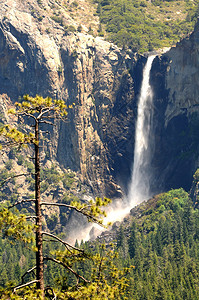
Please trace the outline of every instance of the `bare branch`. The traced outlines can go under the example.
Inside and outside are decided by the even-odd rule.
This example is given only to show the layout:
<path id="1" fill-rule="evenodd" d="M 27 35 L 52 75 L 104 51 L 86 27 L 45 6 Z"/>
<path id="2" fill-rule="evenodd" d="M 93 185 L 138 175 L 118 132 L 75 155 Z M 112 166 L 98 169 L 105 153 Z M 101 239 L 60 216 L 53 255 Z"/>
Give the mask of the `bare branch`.
<path id="1" fill-rule="evenodd" d="M 19 201 L 8 207 L 8 209 L 10 209 L 20 204 L 28 202 L 33 202 L 36 200 L 34 199 L 24 199 L 20 201 Z"/>
<path id="2" fill-rule="evenodd" d="M 0 186 L 2 186 L 8 181 L 14 178 L 21 177 L 21 176 L 34 175 L 34 173 L 23 173 L 21 174 L 20 174 L 12 176 L 9 177 L 0 184 Z"/>
<path id="3" fill-rule="evenodd" d="M 52 237 L 60 242 L 69 250 L 69 248 L 71 248 L 80 252 L 84 253 L 84 252 L 83 250 L 73 246 L 66 242 L 61 239 L 55 235 L 52 234 L 47 232 L 42 232 L 43 235 L 46 235 Z"/>
<path id="4" fill-rule="evenodd" d="M 51 122 L 46 120 L 44 120 L 39 122 L 42 123 L 48 124 L 54 126 L 56 125 Z"/>
<path id="5" fill-rule="evenodd" d="M 27 158 L 31 159 L 35 159 L 35 157 L 27 156 Z"/>
<path id="6" fill-rule="evenodd" d="M 59 241 L 51 239 L 43 239 L 43 242 L 49 242 L 50 241 L 51 242 L 58 243 Z"/>
<path id="7" fill-rule="evenodd" d="M 27 283 L 17 286 L 13 289 L 13 293 L 15 293 L 17 289 L 20 289 L 26 286 L 28 286 L 35 283 L 39 282 L 39 280 L 34 280 L 32 281 Z"/>
<path id="8" fill-rule="evenodd" d="M 21 277 L 22 281 L 22 285 L 24 282 L 24 277 L 28 274 L 29 274 L 35 270 L 36 268 L 36 266 L 33 267 L 25 272 Z"/>
<path id="9" fill-rule="evenodd" d="M 37 117 L 37 120 L 39 120 L 43 117 L 44 117 L 45 114 L 50 112 L 54 111 L 55 107 L 56 106 L 52 106 L 52 107 L 45 109 L 42 111 L 41 112 Z"/>
<path id="10" fill-rule="evenodd" d="M 83 208 L 79 209 L 77 207 L 70 205 L 62 203 L 58 203 L 46 202 L 42 202 L 41 205 L 46 205 L 57 206 L 61 206 L 71 209 L 73 209 L 78 212 L 84 215 L 89 219 L 103 227 L 106 227 L 102 224 L 101 224 L 97 217 L 94 216 L 90 213 L 85 211 L 85 208 L 87 207 L 81 207 Z"/>
<path id="11" fill-rule="evenodd" d="M 34 115 L 27 112 L 29 110 L 28 108 L 27 111 L 25 110 L 21 112 L 17 112 L 15 113 L 19 116 L 23 116 L 23 115 L 33 118 L 35 121 L 36 119 L 36 117 Z"/>
<path id="12" fill-rule="evenodd" d="M 39 217 L 36 216 L 26 216 L 26 219 L 35 219 Z"/>
<path id="13" fill-rule="evenodd" d="M 62 262 L 54 258 L 48 257 L 44 257 L 44 260 L 49 260 L 61 265 L 67 269 L 75 275 L 77 279 L 82 279 L 84 282 L 89 283 L 90 283 L 90 281 L 86 279 L 82 276 L 80 275 L 76 272 L 70 267 Z"/>
<path id="14" fill-rule="evenodd" d="M 27 143 L 23 142 L 25 143 L 19 142 L 13 142 L 15 141 L 11 142 L 10 141 L 8 142 L 2 142 L 1 144 L 4 149 L 6 146 L 6 150 L 9 146 L 9 148 L 14 146 L 18 146 L 19 148 L 23 146 L 21 145 L 25 145 Z"/>

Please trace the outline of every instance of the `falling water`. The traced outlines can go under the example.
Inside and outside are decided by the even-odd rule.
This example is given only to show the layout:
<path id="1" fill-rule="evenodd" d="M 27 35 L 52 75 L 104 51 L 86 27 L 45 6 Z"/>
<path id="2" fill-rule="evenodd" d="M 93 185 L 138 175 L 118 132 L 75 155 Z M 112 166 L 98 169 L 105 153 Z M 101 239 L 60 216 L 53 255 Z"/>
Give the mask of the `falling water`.
<path id="1" fill-rule="evenodd" d="M 132 207 L 136 205 L 141 202 L 150 198 L 150 183 L 151 177 L 150 170 L 150 166 L 152 151 L 151 131 L 152 131 L 153 105 L 153 97 L 152 90 L 149 83 L 151 66 L 155 56 L 149 56 L 145 67 L 143 73 L 143 78 L 139 100 L 138 105 L 138 110 L 136 127 L 135 136 L 134 161 L 131 182 L 130 184 L 128 197 L 129 201 L 128 201 L 131 206 Z"/>

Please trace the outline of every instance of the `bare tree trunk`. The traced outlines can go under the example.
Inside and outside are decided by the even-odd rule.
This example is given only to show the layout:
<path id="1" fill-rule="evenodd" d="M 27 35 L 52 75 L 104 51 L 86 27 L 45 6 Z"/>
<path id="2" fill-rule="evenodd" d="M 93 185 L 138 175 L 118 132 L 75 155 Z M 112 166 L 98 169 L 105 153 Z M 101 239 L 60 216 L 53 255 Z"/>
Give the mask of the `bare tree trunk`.
<path id="1" fill-rule="evenodd" d="M 44 294 L 44 281 L 43 260 L 43 254 L 42 233 L 42 221 L 41 204 L 40 183 L 40 164 L 39 143 L 39 124 L 38 120 L 36 120 L 35 127 L 35 177 L 35 201 L 36 221 L 36 227 L 37 225 L 36 232 L 36 245 L 37 249 L 36 254 L 36 279 L 38 280 L 37 285 L 37 289 L 41 289 L 43 296 Z"/>

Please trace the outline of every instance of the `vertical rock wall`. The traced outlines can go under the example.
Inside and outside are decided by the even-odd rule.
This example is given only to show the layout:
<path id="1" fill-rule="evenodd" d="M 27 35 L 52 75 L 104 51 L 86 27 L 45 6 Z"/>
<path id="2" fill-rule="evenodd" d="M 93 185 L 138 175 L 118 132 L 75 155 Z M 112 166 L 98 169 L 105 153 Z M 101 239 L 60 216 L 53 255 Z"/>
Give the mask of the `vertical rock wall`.
<path id="1" fill-rule="evenodd" d="M 121 197 L 122 193 L 119 184 L 126 188 L 128 179 L 130 175 L 133 155 L 134 131 L 136 104 L 135 95 L 139 85 L 135 75 L 135 66 L 139 65 L 139 61 L 133 53 L 128 54 L 100 38 L 95 38 L 91 35 L 80 32 L 70 33 L 65 24 L 76 25 L 69 17 L 62 6 L 46 0 L 39 6 L 37 1 L 29 0 L 25 3 L 19 0 L 6 0 L 0 2 L 0 94 L 9 96 L 13 102 L 25 94 L 56 97 L 64 99 L 67 104 L 73 104 L 74 108 L 69 110 L 68 121 L 58 125 L 51 133 L 51 141 L 48 151 L 64 166 L 81 173 L 82 181 L 90 185 L 94 193 L 100 195 L 106 195 L 110 197 Z M 62 23 L 55 22 L 52 18 L 55 14 L 58 8 L 63 18 Z"/>
<path id="2" fill-rule="evenodd" d="M 154 91 L 154 96 L 155 114 L 154 118 L 155 126 L 155 146 L 156 150 L 153 162 L 154 171 L 157 179 L 157 186 L 161 184 L 163 190 L 173 188 L 183 187 L 188 190 L 190 189 L 193 175 L 198 166 L 199 160 L 199 137 L 198 133 L 199 127 L 199 27 L 197 24 L 194 31 L 191 35 L 180 42 L 161 57 L 157 57 L 154 63 L 152 71 L 151 81 Z"/>

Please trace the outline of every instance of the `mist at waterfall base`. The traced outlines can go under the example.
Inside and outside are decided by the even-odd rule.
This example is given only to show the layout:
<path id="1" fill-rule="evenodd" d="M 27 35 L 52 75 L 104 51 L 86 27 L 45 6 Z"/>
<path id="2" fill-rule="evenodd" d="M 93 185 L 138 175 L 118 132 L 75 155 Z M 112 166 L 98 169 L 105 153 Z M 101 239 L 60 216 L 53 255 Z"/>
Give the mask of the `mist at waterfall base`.
<path id="1" fill-rule="evenodd" d="M 153 151 L 153 138 L 152 140 L 153 132 L 153 95 L 150 83 L 150 72 L 153 61 L 156 55 L 153 55 L 148 57 L 146 64 L 143 71 L 143 77 L 140 94 L 138 102 L 137 119 L 135 133 L 135 143 L 132 174 L 129 186 L 129 192 L 124 201 L 116 200 L 106 209 L 107 215 L 103 222 L 106 226 L 109 222 L 122 221 L 125 216 L 129 213 L 131 209 L 140 203 L 149 199 L 152 195 L 150 190 L 150 186 L 152 178 L 152 173 L 150 168 Z M 83 240 L 85 241 L 96 237 L 106 229 L 96 224 L 88 224 L 81 232 L 76 228 L 72 235 L 78 240 Z"/>
<path id="2" fill-rule="evenodd" d="M 97 224 L 91 222 L 91 223 L 88 222 L 86 217 L 84 215 L 81 219 L 81 222 L 78 217 L 78 223 L 77 221 L 77 217 L 74 216 L 72 222 L 67 225 L 67 232 L 66 233 L 67 240 L 70 244 L 74 245 L 77 240 L 80 244 L 81 241 L 86 241 L 94 239 L 98 236 L 104 231 L 110 229 L 109 225 L 107 228 Z M 123 200 L 122 202 L 121 199 L 117 199 L 119 200 L 114 200 L 109 206 L 105 208 L 107 215 L 103 220 L 103 225 L 107 226 L 110 222 L 113 223 L 116 221 L 122 221 L 126 215 L 128 215 L 132 207 L 128 206 L 130 205 L 124 206 Z M 69 224 L 69 229 L 68 228 Z"/>

